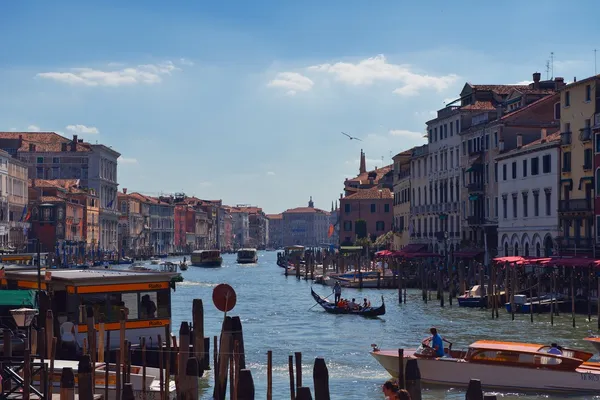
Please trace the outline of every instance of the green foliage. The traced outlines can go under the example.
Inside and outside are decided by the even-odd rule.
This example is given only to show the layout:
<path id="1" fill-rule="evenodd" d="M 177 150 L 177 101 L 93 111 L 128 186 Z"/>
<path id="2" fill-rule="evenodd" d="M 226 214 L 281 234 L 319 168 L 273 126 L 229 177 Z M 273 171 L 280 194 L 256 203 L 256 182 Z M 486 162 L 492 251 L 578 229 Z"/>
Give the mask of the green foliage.
<path id="1" fill-rule="evenodd" d="M 386 233 L 377 237 L 375 241 L 374 242 L 375 246 L 379 248 L 389 248 L 394 238 L 394 233 L 390 231 Z"/>
<path id="2" fill-rule="evenodd" d="M 369 238 L 368 237 L 365 237 L 361 238 L 357 238 L 356 242 L 355 243 L 356 246 L 363 246 L 361 247 L 366 248 L 368 247 L 372 244 Z"/>

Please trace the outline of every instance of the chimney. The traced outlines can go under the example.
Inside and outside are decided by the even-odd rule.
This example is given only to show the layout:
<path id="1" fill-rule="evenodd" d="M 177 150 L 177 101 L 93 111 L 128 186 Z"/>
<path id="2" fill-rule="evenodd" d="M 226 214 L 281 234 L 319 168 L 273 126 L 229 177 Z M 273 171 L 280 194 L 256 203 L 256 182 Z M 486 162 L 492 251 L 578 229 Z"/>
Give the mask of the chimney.
<path id="1" fill-rule="evenodd" d="M 533 73 L 533 89 L 538 89 L 540 88 L 540 84 L 541 74 L 542 73 L 537 72 Z"/>
<path id="2" fill-rule="evenodd" d="M 545 129 L 541 129 L 541 142 L 544 143 L 546 142 L 547 134 L 547 130 L 544 128 Z"/>
<path id="3" fill-rule="evenodd" d="M 573 79 L 573 82 L 577 82 L 577 80 L 575 76 Z"/>
<path id="4" fill-rule="evenodd" d="M 361 148 L 360 162 L 359 173 L 360 174 L 362 174 L 366 172 L 366 165 L 365 154 Z"/>
<path id="5" fill-rule="evenodd" d="M 78 137 L 77 135 L 73 135 L 73 139 L 71 143 L 71 151 L 73 152 L 77 150 L 77 145 Z"/>
<path id="6" fill-rule="evenodd" d="M 123 194 L 127 194 L 127 188 L 123 188 Z"/>
<path id="7" fill-rule="evenodd" d="M 555 90 L 558 90 L 564 86 L 565 86 L 564 79 L 563 77 L 555 77 L 554 81 L 555 83 Z"/>
<path id="8" fill-rule="evenodd" d="M 518 133 L 520 134 L 517 134 L 517 149 L 518 149 L 522 148 L 523 145 L 522 140 L 522 134 Z"/>
<path id="9" fill-rule="evenodd" d="M 501 138 L 499 141 L 499 151 L 502 152 L 504 151 L 504 139 Z"/>
<path id="10" fill-rule="evenodd" d="M 503 108 L 502 104 L 498 104 L 496 107 L 497 116 L 498 120 L 500 118 L 502 118 L 503 114 Z"/>

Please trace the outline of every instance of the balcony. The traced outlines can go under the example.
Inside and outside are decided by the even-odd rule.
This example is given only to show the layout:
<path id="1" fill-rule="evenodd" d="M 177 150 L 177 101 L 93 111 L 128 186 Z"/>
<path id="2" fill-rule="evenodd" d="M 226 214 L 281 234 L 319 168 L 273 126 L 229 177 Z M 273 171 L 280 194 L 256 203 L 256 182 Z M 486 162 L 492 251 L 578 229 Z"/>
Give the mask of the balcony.
<path id="1" fill-rule="evenodd" d="M 593 244 L 593 240 L 589 238 L 561 237 L 559 243 L 560 247 L 564 249 L 570 248 L 571 249 L 586 249 L 591 248 Z"/>
<path id="2" fill-rule="evenodd" d="M 592 212 L 592 203 L 591 199 L 574 199 L 570 200 L 559 200 L 559 212 Z"/>
<path id="3" fill-rule="evenodd" d="M 469 183 L 467 186 L 468 192 L 470 193 L 479 192 L 483 192 L 484 190 L 484 184 L 480 182 L 477 182 L 473 183 Z"/>
<path id="4" fill-rule="evenodd" d="M 561 145 L 566 146 L 571 145 L 572 140 L 571 137 L 572 135 L 570 131 L 568 132 L 562 132 L 560 133 L 561 141 Z"/>
<path id="5" fill-rule="evenodd" d="M 470 225 L 480 225 L 484 224 L 484 218 L 480 216 L 471 216 L 467 217 L 467 223 Z"/>
<path id="6" fill-rule="evenodd" d="M 580 141 L 585 142 L 591 141 L 592 134 L 591 133 L 591 128 L 589 127 L 584 128 L 580 129 L 580 132 L 579 137 Z"/>
<path id="7" fill-rule="evenodd" d="M 411 172 L 410 174 L 410 170 L 406 170 L 408 171 L 402 171 L 397 174 L 397 179 L 400 180 L 407 179 L 405 178 L 410 178 Z"/>

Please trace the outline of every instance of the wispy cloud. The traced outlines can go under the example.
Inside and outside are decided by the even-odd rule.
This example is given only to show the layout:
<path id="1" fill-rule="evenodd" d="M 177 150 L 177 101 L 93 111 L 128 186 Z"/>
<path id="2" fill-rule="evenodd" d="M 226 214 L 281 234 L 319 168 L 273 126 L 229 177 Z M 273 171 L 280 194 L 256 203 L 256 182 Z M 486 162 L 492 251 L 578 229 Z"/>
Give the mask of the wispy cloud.
<path id="1" fill-rule="evenodd" d="M 271 171 L 269 171 L 265 174 L 269 176 L 274 176 L 276 175 L 275 172 Z"/>
<path id="2" fill-rule="evenodd" d="M 137 164 L 138 162 L 139 161 L 135 158 L 129 158 L 121 156 L 121 157 L 118 158 L 118 162 L 122 164 Z"/>
<path id="3" fill-rule="evenodd" d="M 401 129 L 394 129 L 389 131 L 389 134 L 393 136 L 406 138 L 409 139 L 415 140 L 422 139 L 424 135 L 424 133 L 417 132 Z"/>
<path id="4" fill-rule="evenodd" d="M 286 95 L 294 95 L 298 92 L 305 92 L 311 90 L 314 84 L 314 82 L 309 78 L 301 74 L 294 72 L 281 72 L 283 73 L 278 73 L 276 77 L 267 84 L 268 87 L 281 88 L 287 90 Z"/>
<path id="5" fill-rule="evenodd" d="M 73 68 L 66 71 L 61 71 L 43 72 L 36 75 L 38 77 L 72 85 L 78 85 L 95 87 L 98 86 L 120 86 L 142 84 L 154 84 L 162 82 L 163 76 L 168 75 L 179 69 L 170 60 L 163 63 L 139 65 L 135 67 L 105 70 L 88 68 Z"/>
<path id="6" fill-rule="evenodd" d="M 531 81 L 525 80 L 527 81 L 521 81 L 510 85 L 528 85 L 532 83 L 532 81 Z"/>
<path id="7" fill-rule="evenodd" d="M 66 129 L 74 133 L 81 134 L 97 134 L 100 132 L 99 131 L 96 127 L 83 125 L 82 124 L 79 124 L 75 125 L 70 125 L 66 126 Z"/>
<path id="8" fill-rule="evenodd" d="M 192 66 L 196 65 L 192 61 L 185 58 L 180 58 L 179 61 L 180 64 L 188 66 Z"/>
<path id="9" fill-rule="evenodd" d="M 40 131 L 40 127 L 36 125 L 32 125 L 34 124 L 27 126 L 27 130 L 33 132 L 38 132 Z"/>
<path id="10" fill-rule="evenodd" d="M 435 76 L 414 72 L 411 66 L 406 64 L 389 64 L 383 54 L 357 62 L 359 63 L 339 62 L 332 64 L 328 63 L 312 66 L 308 68 L 309 71 L 324 72 L 334 75 L 337 80 L 344 83 L 352 85 L 370 85 L 374 83 L 383 81 L 388 82 L 397 82 L 403 85 L 394 90 L 393 93 L 403 96 L 413 96 L 418 94 L 423 89 L 433 89 L 439 92 L 447 89 L 459 79 L 458 75 L 452 74 L 440 76 Z"/>

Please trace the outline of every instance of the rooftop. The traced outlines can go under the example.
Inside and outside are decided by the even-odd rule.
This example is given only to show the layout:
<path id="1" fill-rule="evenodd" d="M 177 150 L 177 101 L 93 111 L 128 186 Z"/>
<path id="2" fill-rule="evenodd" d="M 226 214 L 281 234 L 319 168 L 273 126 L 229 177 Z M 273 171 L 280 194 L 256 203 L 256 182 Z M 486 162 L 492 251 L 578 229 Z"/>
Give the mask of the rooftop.
<path id="1" fill-rule="evenodd" d="M 475 85 L 468 83 L 472 88 L 477 91 L 489 91 L 493 92 L 497 94 L 509 94 L 512 90 L 516 89 L 521 90 L 525 90 L 529 89 L 529 85 L 508 85 L 486 84 L 479 84 Z"/>
<path id="2" fill-rule="evenodd" d="M 366 189 L 359 189 L 354 193 L 345 197 L 345 199 L 358 200 L 368 200 L 385 199 L 389 199 L 393 198 L 392 194 L 390 190 L 386 188 L 381 189 L 377 187 Z"/>
<path id="3" fill-rule="evenodd" d="M 310 207 L 298 207 L 296 208 L 288 209 L 283 213 L 287 213 L 289 214 L 293 213 L 297 214 L 304 213 L 321 213 L 328 214 L 327 212 L 321 209 Z"/>
<path id="4" fill-rule="evenodd" d="M 266 217 L 270 220 L 279 220 L 283 219 L 283 215 L 281 214 L 267 214 Z"/>
<path id="5" fill-rule="evenodd" d="M 369 175 L 374 173 L 374 184 L 378 183 L 385 175 L 393 169 L 393 165 L 388 165 L 381 168 L 377 168 L 373 170 L 364 172 L 360 174 L 354 178 L 348 179 L 347 182 L 357 182 L 361 184 L 369 182 Z"/>
<path id="6" fill-rule="evenodd" d="M 19 151 L 26 152 L 30 151 L 30 144 L 35 145 L 35 151 L 40 152 L 59 152 L 63 151 L 62 145 L 67 143 L 67 151 L 71 151 L 69 144 L 73 143 L 73 140 L 64 137 L 54 132 L 0 132 L 0 139 L 4 139 L 21 140 Z M 76 147 L 76 152 L 87 152 L 91 151 L 91 146 L 89 143 L 78 140 Z"/>

